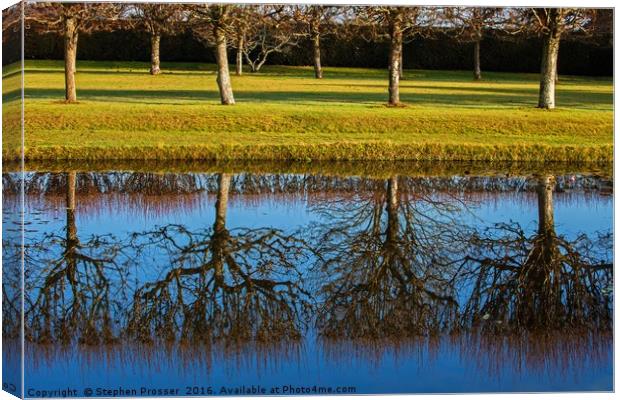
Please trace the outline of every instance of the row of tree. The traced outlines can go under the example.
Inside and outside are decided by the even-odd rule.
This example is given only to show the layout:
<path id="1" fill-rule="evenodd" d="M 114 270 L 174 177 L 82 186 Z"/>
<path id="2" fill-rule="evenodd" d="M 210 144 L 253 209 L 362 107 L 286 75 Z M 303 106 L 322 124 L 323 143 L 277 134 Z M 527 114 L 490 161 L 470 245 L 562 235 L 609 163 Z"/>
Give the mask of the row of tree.
<path id="1" fill-rule="evenodd" d="M 612 9 L 538 8 L 521 8 L 354 6 L 345 7 L 310 5 L 164 4 L 64 3 L 28 3 L 25 10 L 27 28 L 60 33 L 64 39 L 66 102 L 77 101 L 75 78 L 78 34 L 102 30 L 135 29 L 149 32 L 151 43 L 151 75 L 160 73 L 160 42 L 162 36 L 189 30 L 201 41 L 214 49 L 217 66 L 217 82 L 222 104 L 230 105 L 235 103 L 230 74 L 228 52 L 230 47 L 236 50 L 236 74 L 241 75 L 244 62 L 254 71 L 259 71 L 271 55 L 297 45 L 301 39 L 310 39 L 313 45 L 313 61 L 315 77 L 320 80 L 323 76 L 321 57 L 321 41 L 327 35 L 353 35 L 371 41 L 388 41 L 390 45 L 389 54 L 389 105 L 400 105 L 399 83 L 402 78 L 402 59 L 403 43 L 441 31 L 449 31 L 460 40 L 473 43 L 474 79 L 482 79 L 480 63 L 480 45 L 485 32 L 498 31 L 514 34 L 537 35 L 543 42 L 540 87 L 538 107 L 551 109 L 555 107 L 555 88 L 557 77 L 557 63 L 560 41 L 566 34 L 581 34 L 584 38 L 612 32 Z"/>

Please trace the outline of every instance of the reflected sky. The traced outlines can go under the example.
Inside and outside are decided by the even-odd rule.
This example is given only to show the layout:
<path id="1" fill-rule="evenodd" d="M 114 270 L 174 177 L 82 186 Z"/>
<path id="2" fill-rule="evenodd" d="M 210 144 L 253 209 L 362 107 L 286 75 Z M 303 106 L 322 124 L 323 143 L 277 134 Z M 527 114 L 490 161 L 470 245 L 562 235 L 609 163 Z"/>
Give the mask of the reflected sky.
<path id="1" fill-rule="evenodd" d="M 95 293 L 105 293 L 120 305 L 111 311 L 114 341 L 99 342 L 102 325 L 93 326 L 96 343 L 77 337 L 62 341 L 58 333 L 43 326 L 60 327 L 59 319 L 66 312 L 61 306 L 45 318 L 33 307 L 33 341 L 27 345 L 26 360 L 29 376 L 26 387 L 42 389 L 70 384 L 77 388 L 130 386 L 179 387 L 182 393 L 186 386 L 290 385 L 354 386 L 357 393 L 411 393 L 612 390 L 612 342 L 605 315 L 611 310 L 603 306 L 584 306 L 583 329 L 565 334 L 521 318 L 523 312 L 506 310 L 506 317 L 484 310 L 469 319 L 465 306 L 475 285 L 457 267 L 470 268 L 464 257 L 480 254 L 491 257 L 495 248 L 472 249 L 486 240 L 484 231 L 505 223 L 523 230 L 523 240 L 514 245 L 513 262 L 533 263 L 518 257 L 522 248 L 535 247 L 540 233 L 540 176 L 495 178 L 486 185 L 463 184 L 463 177 L 391 178 L 328 177 L 305 179 L 266 175 L 241 179 L 235 174 L 209 174 L 129 177 L 120 184 L 105 173 L 74 175 L 77 182 L 70 191 L 71 173 L 47 174 L 38 188 L 27 193 L 27 211 L 32 223 L 26 226 L 26 240 L 44 255 L 31 265 L 33 302 L 49 281 L 36 272 L 52 260 L 62 260 L 68 272 L 78 268 L 78 273 L 50 293 L 47 304 L 56 304 L 53 292 L 71 298 L 70 287 L 84 288 L 83 308 L 94 304 Z M 589 264 L 598 277 L 583 284 L 592 291 L 582 301 L 599 302 L 609 298 L 606 263 L 612 253 L 598 237 L 612 232 L 613 198 L 603 190 L 609 184 L 591 177 L 557 175 L 546 196 L 552 207 L 553 233 L 572 254 L 558 265 L 578 283 L 583 274 L 570 263 Z M 266 341 L 256 337 L 271 312 L 288 312 L 286 308 L 301 310 L 293 327 L 284 328 Z M 365 307 L 385 307 L 376 312 L 372 337 L 361 337 L 366 318 L 346 319 L 347 308 L 369 299 Z M 174 331 L 174 339 L 165 345 L 155 339 L 147 344 L 137 332 L 125 329 L 133 319 L 154 332 Z M 224 311 L 232 309 L 253 315 L 247 332 L 233 331 L 229 322 L 219 326 Z M 108 289 L 98 292 L 86 283 L 99 265 L 110 274 Z M 458 306 L 447 315 L 451 323 L 437 322 L 438 297 L 453 297 Z M 12 194 L 5 191 L 3 234 L 12 238 Z M 398 273 L 369 275 L 367 269 L 380 269 L 387 264 L 400 268 L 407 281 L 398 289 Z M 485 334 L 488 315 L 504 323 L 497 336 Z M 319 321 L 323 312 L 329 315 L 339 335 L 334 339 Z M 166 301 L 137 300 L 155 286 Z M 375 293 L 365 275 L 382 280 L 385 292 Z M 347 225 L 358 211 L 376 222 Z M 340 247 L 348 246 L 335 262 L 329 245 Z M 161 283 L 177 267 L 180 278 Z M 395 321 L 419 318 L 419 323 L 399 323 L 386 331 Z M 98 260 L 77 261 L 72 254 L 82 254 Z M 357 255 L 365 259 L 362 264 L 346 264 Z M 105 310 L 90 315 L 97 321 L 103 321 Z M 361 299 L 343 290 L 368 292 Z M 112 256 L 119 275 L 105 263 Z M 552 323 L 561 326 L 567 322 L 559 316 Z M 532 296 L 533 301 L 548 301 L 544 296 Z M 288 178 L 286 191 L 276 190 Z M 212 328 L 218 337 L 204 336 Z M 506 307 L 523 307 L 523 300 Z M 295 281 L 294 289 L 280 285 Z M 86 279 L 74 287 L 72 279 Z M 276 297 L 284 299 L 280 306 L 273 302 Z M 222 187 L 228 176 L 232 184 Z M 335 229 L 347 231 L 327 235 Z M 77 253 L 70 246 L 78 242 Z"/>

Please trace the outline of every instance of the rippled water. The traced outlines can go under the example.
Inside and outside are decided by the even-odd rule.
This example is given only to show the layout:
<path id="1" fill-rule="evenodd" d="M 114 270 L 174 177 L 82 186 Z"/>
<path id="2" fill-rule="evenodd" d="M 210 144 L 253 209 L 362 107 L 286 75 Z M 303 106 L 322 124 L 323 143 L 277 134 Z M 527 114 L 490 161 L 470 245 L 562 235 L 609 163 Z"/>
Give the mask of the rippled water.
<path id="1" fill-rule="evenodd" d="M 437 169 L 398 165 L 386 169 L 363 165 L 337 169 L 214 167 L 191 170 L 141 168 L 116 170 L 75 166 L 34 170 L 25 174 L 25 360 L 27 396 L 54 395 L 95 395 L 205 395 L 231 392 L 276 394 L 363 393 L 401 393 L 612 390 L 613 214 L 612 183 L 604 169 L 537 166 L 519 169 L 478 167 Z M 5 366 L 18 365 L 20 357 L 15 342 L 19 332 L 20 173 L 6 170 L 3 175 L 4 336 L 8 351 L 4 353 Z M 15 376 L 5 367 L 4 382 L 14 382 Z"/>

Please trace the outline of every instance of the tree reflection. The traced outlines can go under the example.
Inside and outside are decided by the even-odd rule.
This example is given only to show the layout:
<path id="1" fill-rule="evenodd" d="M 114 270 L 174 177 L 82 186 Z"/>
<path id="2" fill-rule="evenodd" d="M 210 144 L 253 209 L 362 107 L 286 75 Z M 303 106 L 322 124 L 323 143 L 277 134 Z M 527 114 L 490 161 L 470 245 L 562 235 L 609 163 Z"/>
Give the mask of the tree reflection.
<path id="1" fill-rule="evenodd" d="M 22 241 L 18 233 L 4 231 L 2 241 L 2 330 L 3 340 L 14 339 L 19 338 L 21 329 L 21 294 L 22 296 L 21 283 L 22 247 Z"/>
<path id="2" fill-rule="evenodd" d="M 394 176 L 385 181 L 377 181 L 373 192 L 350 200 L 327 201 L 316 208 L 327 221 L 316 226 L 318 252 L 322 257 L 319 263 L 320 279 L 326 282 L 320 289 L 322 306 L 318 314 L 318 326 L 321 334 L 328 338 L 399 338 L 438 333 L 452 327 L 458 313 L 458 304 L 451 277 L 451 254 L 459 250 L 459 227 L 453 215 L 462 205 L 456 198 L 439 196 L 424 189 L 423 185 L 415 186 L 403 179 Z"/>
<path id="3" fill-rule="evenodd" d="M 581 368 L 585 370 L 592 368 L 599 368 L 603 365 L 609 365 L 613 347 L 613 336 L 611 331 L 605 332 L 598 331 L 594 332 L 569 330 L 542 331 L 495 334 L 488 334 L 489 331 L 471 331 L 454 338 L 453 344 L 457 346 L 460 356 L 482 373 L 493 376 L 531 374 L 546 374 L 552 376 L 564 376 L 569 371 Z"/>
<path id="4" fill-rule="evenodd" d="M 463 276 L 471 293 L 464 309 L 463 325 L 494 332 L 501 331 L 545 331 L 568 328 L 572 331 L 580 329 L 610 329 L 612 325 L 612 302 L 610 295 L 613 265 L 611 259 L 612 233 L 600 234 L 594 238 L 582 235 L 573 240 L 557 235 L 554 222 L 553 194 L 555 180 L 553 176 L 540 176 L 537 187 L 538 227 L 534 235 L 528 237 L 523 228 L 515 224 L 501 224 L 473 236 L 471 240 L 472 252 L 465 259 Z"/>
<path id="5" fill-rule="evenodd" d="M 202 181 L 187 174 L 176 183 L 172 177 L 128 175 L 108 184 L 124 195 L 130 187 L 157 197 L 161 191 L 173 196 L 205 190 L 216 193 L 214 222 L 201 230 L 173 224 L 119 238 L 108 235 L 80 237 L 76 219 L 76 192 L 83 212 L 84 198 L 103 182 L 71 172 L 38 181 L 64 192 L 66 225 L 60 234 L 40 234 L 26 246 L 26 339 L 40 343 L 67 343 L 106 344 L 125 337 L 124 348 L 155 364 L 180 351 L 188 362 L 205 363 L 238 357 L 241 363 L 298 357 L 306 324 L 311 320 L 322 340 L 320 350 L 330 358 L 371 359 L 375 364 L 416 354 L 430 363 L 445 350 L 444 341 L 460 340 L 467 356 L 474 356 L 497 368 L 523 360 L 541 365 L 556 364 L 562 357 L 578 361 L 581 354 L 607 349 L 607 342 L 590 336 L 594 332 L 604 339 L 611 329 L 612 233 L 569 238 L 557 234 L 554 219 L 554 177 L 544 175 L 536 180 L 537 227 L 532 234 L 516 223 L 500 224 L 485 230 L 482 220 L 465 218 L 473 188 L 488 191 L 501 186 L 501 182 L 454 178 L 409 178 L 394 176 L 384 180 L 304 177 L 282 179 L 272 176 L 232 176 L 223 172 Z M 318 221 L 294 233 L 271 228 L 227 228 L 229 198 L 237 194 L 266 196 L 297 190 L 304 194 Z M 18 332 L 19 308 L 13 308 L 5 290 L 5 332 Z M 4 261 L 18 265 L 20 253 L 3 242 Z M 531 181 L 519 177 L 521 187 L 531 190 Z M 307 274 L 316 279 L 317 288 L 307 284 Z M 313 237 L 313 246 L 300 238 Z"/>
<path id="6" fill-rule="evenodd" d="M 256 340 L 263 341 L 286 338 L 296 339 L 300 337 L 305 313 L 310 305 L 309 294 L 303 289 L 300 266 L 308 256 L 309 250 L 305 243 L 294 236 L 275 229 L 267 228 L 250 229 L 244 228 L 230 230 L 226 228 L 227 209 L 231 178 L 230 174 L 219 174 L 217 200 L 215 204 L 215 220 L 212 229 L 194 232 L 180 225 L 171 225 L 134 237 L 142 252 L 155 248 L 155 254 L 165 253 L 171 267 L 162 278 L 143 285 L 136 293 L 129 319 L 129 332 L 139 340 L 149 341 L 154 338 L 205 341 L 221 339 L 227 342 Z"/>
<path id="7" fill-rule="evenodd" d="M 40 242 L 31 244 L 29 251 L 32 257 L 27 264 L 26 276 L 27 292 L 31 294 L 26 299 L 25 329 L 26 339 L 42 343 L 57 342 L 70 343 L 76 336 L 80 342 L 88 344 L 107 343 L 115 339 L 114 324 L 118 320 L 122 305 L 119 299 L 119 293 L 126 282 L 127 272 L 126 264 L 121 263 L 119 255 L 123 252 L 123 246 L 111 236 L 94 236 L 86 241 L 80 241 L 78 236 L 75 216 L 76 202 L 75 192 L 76 184 L 76 172 L 68 172 L 66 176 L 66 227 L 64 236 L 53 234 L 45 235 Z"/>

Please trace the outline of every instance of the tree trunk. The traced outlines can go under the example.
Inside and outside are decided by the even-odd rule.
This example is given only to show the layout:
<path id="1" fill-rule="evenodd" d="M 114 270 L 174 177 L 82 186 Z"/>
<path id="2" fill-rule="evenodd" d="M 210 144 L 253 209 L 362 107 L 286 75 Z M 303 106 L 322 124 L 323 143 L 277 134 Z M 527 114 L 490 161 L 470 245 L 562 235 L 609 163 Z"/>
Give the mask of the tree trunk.
<path id="1" fill-rule="evenodd" d="M 256 67 L 258 60 L 255 61 L 250 58 L 249 53 L 250 52 L 245 52 L 244 54 L 247 65 L 248 64 L 250 68 L 250 72 L 257 72 Z"/>
<path id="2" fill-rule="evenodd" d="M 389 105 L 395 106 L 400 104 L 399 88 L 400 70 L 402 47 L 403 34 L 402 29 L 402 15 L 399 14 L 394 17 L 390 27 L 390 35 L 391 39 L 390 46 L 390 51 L 389 86 Z"/>
<path id="3" fill-rule="evenodd" d="M 404 79 L 403 52 L 403 46 L 401 42 L 400 56 L 399 67 L 399 79 L 402 80 Z"/>
<path id="4" fill-rule="evenodd" d="M 77 174 L 75 171 L 67 172 L 67 178 L 66 201 L 66 209 L 71 211 L 75 211 L 75 207 L 76 203 L 75 201 L 76 179 Z"/>
<path id="5" fill-rule="evenodd" d="M 262 67 L 266 62 L 270 53 L 265 53 L 263 57 L 261 58 L 259 58 L 258 63 L 256 63 L 253 65 L 252 72 L 259 72 Z"/>
<path id="6" fill-rule="evenodd" d="M 231 177 L 229 174 L 223 173 L 218 176 L 218 192 L 216 202 L 216 213 L 214 225 L 214 232 L 221 232 L 225 230 L 227 210 L 228 199 L 230 187 Z"/>
<path id="7" fill-rule="evenodd" d="M 541 67 L 540 85 L 538 107 L 548 109 L 555 109 L 555 90 L 557 67 L 557 63 L 560 41 L 560 32 L 558 28 L 555 28 L 551 28 L 551 32 L 543 37 L 543 49 Z"/>
<path id="8" fill-rule="evenodd" d="M 386 209 L 388 218 L 387 222 L 386 237 L 386 243 L 396 243 L 397 239 L 399 222 L 398 213 L 398 176 L 393 176 L 388 179 L 387 196 L 387 202 Z"/>
<path id="9" fill-rule="evenodd" d="M 66 201 L 66 242 L 65 255 L 67 262 L 68 272 L 72 272 L 75 271 L 77 243 L 78 245 L 77 235 L 77 231 L 75 215 L 75 210 L 76 204 L 75 200 L 76 180 L 76 171 L 72 171 L 67 174 Z M 71 274 L 67 277 L 71 280 Z"/>
<path id="10" fill-rule="evenodd" d="M 480 40 L 476 40 L 474 43 L 474 71 L 473 69 L 474 80 L 478 81 L 482 79 L 481 73 L 480 56 Z"/>
<path id="11" fill-rule="evenodd" d="M 231 105 L 235 104 L 230 76 L 227 54 L 227 42 L 224 30 L 220 28 L 215 28 L 216 43 L 216 47 L 217 75 L 217 79 L 216 79 L 218 86 L 222 105 Z"/>
<path id="12" fill-rule="evenodd" d="M 216 210 L 215 220 L 213 228 L 214 232 L 211 245 L 212 259 L 215 277 L 215 282 L 217 286 L 222 286 L 224 282 L 224 273 L 223 269 L 225 256 L 225 244 L 228 234 L 226 227 L 226 221 L 228 198 L 230 186 L 231 178 L 229 174 L 221 173 L 218 177 L 218 192 L 215 206 Z"/>
<path id="13" fill-rule="evenodd" d="M 158 34 L 151 34 L 151 62 L 150 75 L 156 75 L 160 73 L 160 42 L 161 36 Z"/>
<path id="14" fill-rule="evenodd" d="M 549 310 L 555 302 L 549 296 L 550 274 L 562 267 L 559 258 L 559 250 L 557 244 L 554 221 L 553 193 L 555 185 L 555 180 L 554 176 L 548 175 L 539 178 L 537 188 L 539 222 L 538 223 L 538 236 L 530 253 L 524 269 L 524 273 L 527 278 L 526 284 L 527 288 L 526 292 L 531 292 L 534 302 L 539 304 L 542 310 Z M 557 293 L 550 296 L 557 299 Z M 530 316 L 536 318 L 537 312 Z M 525 309 L 531 309 L 530 306 Z"/>
<path id="15" fill-rule="evenodd" d="M 315 77 L 317 79 L 322 79 L 323 73 L 321 63 L 321 56 L 320 35 L 315 33 L 313 36 L 313 58 Z"/>
<path id="16" fill-rule="evenodd" d="M 552 176 L 544 176 L 539 179 L 537 187 L 538 207 L 539 220 L 538 223 L 538 233 L 541 235 L 547 235 L 554 232 L 554 220 L 553 197 L 553 192 L 555 185 L 555 178 Z"/>
<path id="17" fill-rule="evenodd" d="M 73 18 L 68 18 L 65 23 L 64 46 L 65 76 L 65 97 L 67 103 L 77 102 L 75 77 L 76 67 L 76 60 L 78 36 L 77 21 Z"/>
<path id="18" fill-rule="evenodd" d="M 240 35 L 238 39 L 237 45 L 236 62 L 236 74 L 237 76 L 241 76 L 243 72 L 243 53 L 244 39 L 243 35 Z"/>

